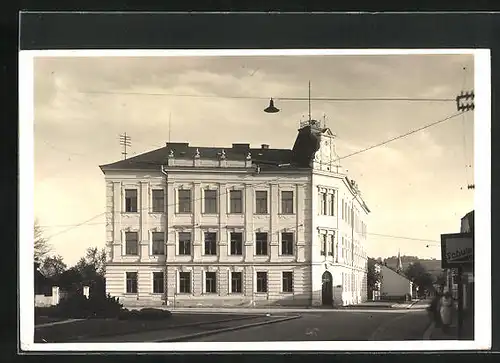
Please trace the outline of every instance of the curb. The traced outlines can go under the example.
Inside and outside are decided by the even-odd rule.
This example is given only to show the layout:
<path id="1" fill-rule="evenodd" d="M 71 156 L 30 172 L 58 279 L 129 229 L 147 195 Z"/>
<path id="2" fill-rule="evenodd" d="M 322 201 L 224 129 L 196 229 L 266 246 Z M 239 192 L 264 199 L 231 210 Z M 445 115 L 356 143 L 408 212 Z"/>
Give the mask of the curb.
<path id="1" fill-rule="evenodd" d="M 411 303 L 405 308 L 410 309 L 415 305 L 421 301 L 422 300 L 416 300 L 418 301 L 414 301 Z"/>
<path id="2" fill-rule="evenodd" d="M 425 331 L 423 335 L 423 340 L 430 340 L 431 338 L 431 336 L 435 328 L 435 322 L 431 322 L 430 324 Z"/>
<path id="3" fill-rule="evenodd" d="M 48 327 L 58 325 L 75 322 L 83 320 L 86 320 L 84 319 L 64 319 L 66 320 L 61 320 L 45 323 L 40 324 L 33 326 L 36 328 L 34 329 Z"/>
<path id="4" fill-rule="evenodd" d="M 200 337 L 213 335 L 224 332 L 234 331 L 251 327 L 271 324 L 301 318 L 301 315 L 294 316 L 290 316 L 268 321 L 261 322 L 242 325 L 236 326 L 237 327 L 232 327 L 201 332 L 170 338 L 154 340 L 153 342 L 180 342 L 187 339 Z"/>

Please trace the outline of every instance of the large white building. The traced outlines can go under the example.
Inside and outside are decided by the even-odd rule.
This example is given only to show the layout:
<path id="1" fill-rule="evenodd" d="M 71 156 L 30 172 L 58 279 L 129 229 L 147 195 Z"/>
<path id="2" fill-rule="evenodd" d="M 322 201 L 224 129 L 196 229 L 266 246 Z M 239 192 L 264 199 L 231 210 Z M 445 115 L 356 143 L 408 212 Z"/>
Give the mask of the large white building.
<path id="1" fill-rule="evenodd" d="M 251 149 L 249 144 L 233 144 L 231 148 L 192 147 L 187 143 L 167 143 L 166 147 L 100 167 L 106 180 L 106 235 L 108 255 L 106 270 L 106 291 L 126 305 L 209 306 L 310 305 L 347 305 L 364 301 L 367 297 L 367 255 L 365 251 L 368 209 L 355 183 L 340 171 L 332 132 L 314 120 L 301 124 L 293 149 L 273 149 L 266 145 Z"/>

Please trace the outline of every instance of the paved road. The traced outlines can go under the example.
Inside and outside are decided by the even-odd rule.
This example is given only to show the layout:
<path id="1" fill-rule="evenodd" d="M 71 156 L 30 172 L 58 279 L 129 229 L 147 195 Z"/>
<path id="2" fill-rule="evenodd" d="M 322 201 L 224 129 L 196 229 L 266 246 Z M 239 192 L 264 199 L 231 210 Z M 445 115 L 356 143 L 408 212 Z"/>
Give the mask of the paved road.
<path id="1" fill-rule="evenodd" d="M 366 312 L 350 311 L 301 313 L 301 318 L 278 323 L 254 327 L 197 338 L 188 341 L 207 342 L 278 341 L 323 341 L 334 340 L 339 341 L 394 340 L 422 340 L 424 333 L 430 322 L 425 311 L 418 309 L 409 309 L 396 312 L 379 311 L 373 312 Z"/>

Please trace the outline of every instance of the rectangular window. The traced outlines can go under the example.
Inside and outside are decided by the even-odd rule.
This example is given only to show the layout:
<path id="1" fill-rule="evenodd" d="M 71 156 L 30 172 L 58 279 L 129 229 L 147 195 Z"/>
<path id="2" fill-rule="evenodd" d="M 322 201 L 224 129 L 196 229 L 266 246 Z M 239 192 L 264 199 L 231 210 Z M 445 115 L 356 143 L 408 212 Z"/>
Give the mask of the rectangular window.
<path id="1" fill-rule="evenodd" d="M 332 235 L 329 235 L 330 241 L 330 246 L 329 250 L 328 255 L 332 256 L 334 255 L 335 241 L 335 233 L 334 231 Z"/>
<path id="2" fill-rule="evenodd" d="M 178 236 L 179 238 L 179 255 L 191 255 L 191 232 L 179 232 Z"/>
<path id="3" fill-rule="evenodd" d="M 256 202 L 256 214 L 267 214 L 268 212 L 268 195 L 267 191 L 257 191 L 255 192 Z"/>
<path id="4" fill-rule="evenodd" d="M 216 214 L 217 212 L 217 204 L 218 206 L 217 199 L 217 191 L 215 190 L 204 190 L 204 213 L 207 214 Z"/>
<path id="5" fill-rule="evenodd" d="M 162 189 L 155 189 L 157 190 L 152 190 L 152 212 L 155 213 L 163 213 L 164 211 L 164 205 L 165 201 L 164 194 L 164 190 Z"/>
<path id="6" fill-rule="evenodd" d="M 232 272 L 231 275 L 231 292 L 234 293 L 242 293 L 242 272 Z"/>
<path id="7" fill-rule="evenodd" d="M 321 193 L 320 194 L 320 215 L 326 215 L 326 208 L 327 202 L 326 197 L 327 199 L 327 194 L 323 192 Z"/>
<path id="8" fill-rule="evenodd" d="M 282 292 L 286 292 L 290 293 L 293 292 L 293 272 L 287 271 L 282 273 Z"/>
<path id="9" fill-rule="evenodd" d="M 125 249 L 126 255 L 138 255 L 138 232 L 125 232 L 125 242 L 126 244 Z"/>
<path id="10" fill-rule="evenodd" d="M 345 220 L 345 203 L 343 198 L 342 201 L 342 220 Z"/>
<path id="11" fill-rule="evenodd" d="M 233 214 L 239 214 L 243 212 L 243 205 L 242 196 L 243 194 L 241 190 L 231 190 L 230 193 L 230 213 Z"/>
<path id="12" fill-rule="evenodd" d="M 332 215 L 331 212 L 332 199 L 332 195 L 331 194 L 327 194 L 325 195 L 324 206 L 324 214 L 327 215 Z"/>
<path id="13" fill-rule="evenodd" d="M 126 189 L 125 192 L 125 212 L 130 213 L 134 213 L 138 211 L 138 207 L 137 209 L 138 204 L 137 191 L 136 189 Z"/>
<path id="14" fill-rule="evenodd" d="M 215 293 L 217 292 L 216 283 L 216 272 L 206 272 L 205 275 L 205 292 L 208 293 Z"/>
<path id="15" fill-rule="evenodd" d="M 268 253 L 267 249 L 268 243 L 268 236 L 267 232 L 263 232 L 265 233 L 256 233 L 256 255 L 267 255 Z"/>
<path id="16" fill-rule="evenodd" d="M 189 272 L 179 272 L 179 292 L 182 293 L 191 293 L 191 273 Z"/>
<path id="17" fill-rule="evenodd" d="M 329 213 L 331 216 L 335 216 L 335 191 L 331 194 L 331 198 L 330 209 Z"/>
<path id="18" fill-rule="evenodd" d="M 256 273 L 257 277 L 256 276 L 257 283 L 257 287 L 256 292 L 261 293 L 266 293 L 267 291 L 267 284 L 268 280 L 267 276 L 267 272 L 258 272 Z"/>
<path id="19" fill-rule="evenodd" d="M 331 212 L 330 210 L 330 215 L 334 216 L 336 214 L 335 211 L 335 189 L 332 194 L 332 204 L 330 204 Z"/>
<path id="20" fill-rule="evenodd" d="M 290 232 L 282 232 L 281 237 L 281 254 L 284 255 L 293 255 L 294 234 Z"/>
<path id="21" fill-rule="evenodd" d="M 231 232 L 230 235 L 230 254 L 233 255 L 242 255 L 243 244 L 242 239 L 242 233 L 240 232 Z"/>
<path id="22" fill-rule="evenodd" d="M 217 233 L 215 232 L 205 232 L 204 237 L 205 248 L 204 249 L 205 255 L 217 255 Z"/>
<path id="23" fill-rule="evenodd" d="M 342 237 L 342 262 L 345 262 L 345 239 L 346 238 Z"/>
<path id="24" fill-rule="evenodd" d="M 156 293 L 160 294 L 164 293 L 164 273 L 162 272 L 153 272 L 153 293 Z"/>
<path id="25" fill-rule="evenodd" d="M 136 294 L 138 290 L 138 276 L 137 272 L 126 272 L 126 293 L 131 293 Z"/>
<path id="26" fill-rule="evenodd" d="M 155 255 L 164 255 L 165 253 L 165 233 L 163 232 L 153 232 L 152 235 L 152 254 Z"/>
<path id="27" fill-rule="evenodd" d="M 191 190 L 189 189 L 179 189 L 178 192 L 178 213 L 191 213 L 191 203 L 192 205 L 191 196 Z"/>
<path id="28" fill-rule="evenodd" d="M 282 191 L 281 194 L 281 213 L 284 214 L 292 214 L 294 213 L 293 202 L 294 201 L 293 196 L 293 191 Z"/>
<path id="29" fill-rule="evenodd" d="M 320 234 L 321 245 L 321 249 L 320 254 L 324 256 L 326 255 L 327 247 L 327 236 L 326 234 L 322 234 L 321 236 Z"/>

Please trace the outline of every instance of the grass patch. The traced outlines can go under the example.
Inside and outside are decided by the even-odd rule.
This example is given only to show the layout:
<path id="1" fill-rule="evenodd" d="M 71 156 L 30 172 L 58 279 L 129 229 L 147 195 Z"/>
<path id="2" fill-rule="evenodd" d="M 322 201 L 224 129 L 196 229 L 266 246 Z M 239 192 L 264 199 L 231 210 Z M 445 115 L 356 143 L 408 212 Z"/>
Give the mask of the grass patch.
<path id="1" fill-rule="evenodd" d="M 67 323 L 44 327 L 35 328 L 35 342 L 66 342 L 82 340 L 95 337 L 110 336 L 117 336 L 156 330 L 170 329 L 182 326 L 215 322 L 230 319 L 241 319 L 244 317 L 250 318 L 250 316 L 234 315 L 206 314 L 174 314 L 169 319 L 157 320 L 129 319 L 125 320 L 115 319 L 89 319 Z"/>

